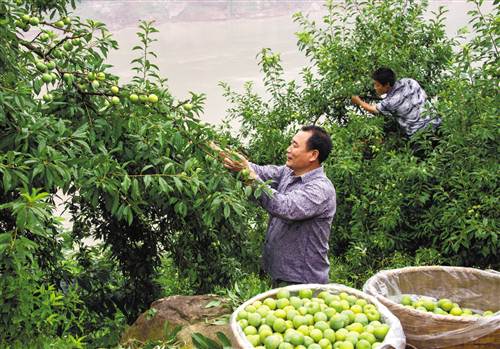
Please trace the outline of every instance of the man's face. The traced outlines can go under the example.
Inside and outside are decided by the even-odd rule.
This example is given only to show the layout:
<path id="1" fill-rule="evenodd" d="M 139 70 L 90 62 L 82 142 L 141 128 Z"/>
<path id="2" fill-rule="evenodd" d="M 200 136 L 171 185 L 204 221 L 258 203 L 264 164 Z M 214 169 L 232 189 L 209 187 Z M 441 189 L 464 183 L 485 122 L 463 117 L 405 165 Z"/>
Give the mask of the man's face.
<path id="1" fill-rule="evenodd" d="M 374 84 L 374 88 L 377 94 L 378 95 L 380 96 L 386 94 L 390 89 L 390 85 L 391 84 L 387 83 L 384 85 L 379 82 L 380 81 L 374 80 L 373 79 Z"/>
<path id="2" fill-rule="evenodd" d="M 287 157 L 286 166 L 293 170 L 301 170 L 307 168 L 318 159 L 319 154 L 318 150 L 307 150 L 307 142 L 312 133 L 311 131 L 299 131 L 292 139 L 290 146 L 287 149 Z"/>

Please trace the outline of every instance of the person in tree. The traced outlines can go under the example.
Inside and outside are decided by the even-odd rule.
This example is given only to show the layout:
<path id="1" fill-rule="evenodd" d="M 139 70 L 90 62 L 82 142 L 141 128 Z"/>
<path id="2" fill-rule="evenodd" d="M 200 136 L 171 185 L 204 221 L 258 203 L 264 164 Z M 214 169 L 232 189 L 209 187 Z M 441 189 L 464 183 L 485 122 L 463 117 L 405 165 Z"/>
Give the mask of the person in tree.
<path id="1" fill-rule="evenodd" d="M 409 138 L 414 135 L 417 131 L 424 129 L 431 125 L 434 130 L 438 128 L 442 120 L 438 117 L 433 118 L 430 114 L 430 105 L 427 99 L 426 93 L 416 80 L 409 78 L 404 78 L 396 81 L 396 75 L 391 69 L 382 67 L 373 72 L 372 77 L 376 94 L 380 96 L 387 95 L 384 99 L 375 105 L 365 102 L 358 96 L 352 96 L 352 102 L 367 111 L 374 114 L 381 114 L 389 116 L 394 116 L 405 135 Z"/>
<path id="2" fill-rule="evenodd" d="M 271 214 L 264 244 L 262 263 L 264 271 L 269 274 L 275 287 L 291 284 L 310 283 L 328 283 L 329 267 L 328 255 L 330 230 L 336 209 L 336 194 L 334 186 L 325 174 L 322 164 L 327 158 L 332 148 L 331 138 L 323 128 L 311 125 L 303 127 L 293 138 L 287 150 L 286 164 L 281 166 L 271 165 L 262 166 L 250 162 L 239 154 L 240 160 L 233 160 L 222 151 L 221 154 L 225 167 L 233 171 L 244 171 L 248 173 L 251 180 L 261 183 L 270 181 L 267 190 L 258 199 L 259 204 Z"/>

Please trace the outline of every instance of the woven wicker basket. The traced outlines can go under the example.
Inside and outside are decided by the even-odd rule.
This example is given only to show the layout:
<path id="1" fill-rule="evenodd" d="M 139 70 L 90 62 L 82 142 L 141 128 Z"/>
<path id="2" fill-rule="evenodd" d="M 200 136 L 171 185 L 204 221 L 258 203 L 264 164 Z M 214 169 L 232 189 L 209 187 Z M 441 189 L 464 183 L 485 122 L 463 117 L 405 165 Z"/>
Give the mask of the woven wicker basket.
<path id="1" fill-rule="evenodd" d="M 432 267 L 412 267 L 379 272 L 367 281 L 363 288 L 365 292 L 374 296 L 399 318 L 403 327 L 408 343 L 419 349 L 443 348 L 450 349 L 487 349 L 500 348 L 500 315 L 480 319 L 461 316 L 444 315 L 422 312 L 402 306 L 396 300 L 403 294 L 424 295 L 437 298 L 449 298 L 467 308 L 482 310 L 490 309 L 495 311 L 500 309 L 500 273 L 493 271 L 484 271 L 471 268 L 430 266 Z"/>
<path id="2" fill-rule="evenodd" d="M 391 327 L 380 349 L 401 349 L 405 348 L 406 342 L 402 327 L 398 319 L 382 304 L 373 297 L 363 292 L 340 284 L 299 284 L 285 287 L 293 294 L 302 289 L 312 289 L 315 295 L 324 290 L 330 291 L 335 294 L 342 292 L 348 293 L 360 298 L 364 298 L 370 303 L 376 305 L 382 317 L 383 322 L 387 323 Z M 237 321 L 237 314 L 247 306 L 258 300 L 263 300 L 268 297 L 274 297 L 278 293 L 279 289 L 272 289 L 272 290 L 262 293 L 248 300 L 235 310 L 231 316 L 230 323 L 231 330 L 236 339 L 236 343 L 233 343 L 233 348 L 242 349 L 249 349 L 253 348 L 246 338 Z"/>

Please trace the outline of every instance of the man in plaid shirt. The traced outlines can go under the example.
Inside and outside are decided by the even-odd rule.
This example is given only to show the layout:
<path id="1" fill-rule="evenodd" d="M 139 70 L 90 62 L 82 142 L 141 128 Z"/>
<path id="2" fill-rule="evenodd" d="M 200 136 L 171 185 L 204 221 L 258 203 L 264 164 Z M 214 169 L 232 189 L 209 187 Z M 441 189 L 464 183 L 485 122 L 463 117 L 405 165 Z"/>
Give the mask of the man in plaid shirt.
<path id="1" fill-rule="evenodd" d="M 398 123 L 407 137 L 410 137 L 418 131 L 423 129 L 430 125 L 435 129 L 442 123 L 440 117 L 432 118 L 429 114 L 430 106 L 427 101 L 427 96 L 425 92 L 418 82 L 413 79 L 405 78 L 396 81 L 396 75 L 391 69 L 385 68 L 379 68 L 372 75 L 376 92 L 380 96 L 386 94 L 386 97 L 379 103 L 375 105 L 367 103 L 358 96 L 352 96 L 352 102 L 365 110 L 374 114 L 380 114 L 396 117 Z"/>
<path id="2" fill-rule="evenodd" d="M 331 226 L 336 210 L 336 190 L 326 175 L 322 164 L 332 150 L 332 141 L 327 132 L 321 127 L 311 125 L 303 127 L 292 139 L 287 151 L 287 160 L 285 165 L 256 165 L 239 155 L 240 161 L 236 161 L 223 152 L 219 152 L 226 168 L 236 172 L 247 170 L 251 179 L 260 184 L 270 181 L 266 191 L 259 197 L 258 202 L 270 215 L 262 257 L 263 268 L 271 277 L 274 288 L 284 285 L 304 283 L 328 283 L 330 265 L 328 255 Z"/>

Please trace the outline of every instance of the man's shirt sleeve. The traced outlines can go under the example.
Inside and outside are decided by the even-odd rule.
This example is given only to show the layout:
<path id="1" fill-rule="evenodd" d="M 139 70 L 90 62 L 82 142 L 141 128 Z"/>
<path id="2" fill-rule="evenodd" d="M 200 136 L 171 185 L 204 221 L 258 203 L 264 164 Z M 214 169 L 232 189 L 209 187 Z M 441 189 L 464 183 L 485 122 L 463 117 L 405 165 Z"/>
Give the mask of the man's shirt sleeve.
<path id="1" fill-rule="evenodd" d="M 381 114 L 386 115 L 392 115 L 395 111 L 395 105 L 396 101 L 394 97 L 388 97 L 390 98 L 386 98 L 376 105 L 376 108 Z"/>
<path id="2" fill-rule="evenodd" d="M 255 172 L 259 178 L 263 181 L 273 180 L 273 182 L 279 182 L 283 172 L 284 166 L 269 165 L 263 166 L 257 165 L 253 163 L 249 163 L 250 166 Z"/>
<path id="3" fill-rule="evenodd" d="M 321 215 L 325 210 L 325 203 L 328 199 L 328 192 L 318 183 L 311 183 L 302 188 L 294 190 L 284 194 L 270 188 L 270 193 L 263 193 L 258 200 L 264 209 L 266 209 L 270 214 L 287 220 L 296 221 L 307 219 Z"/>

